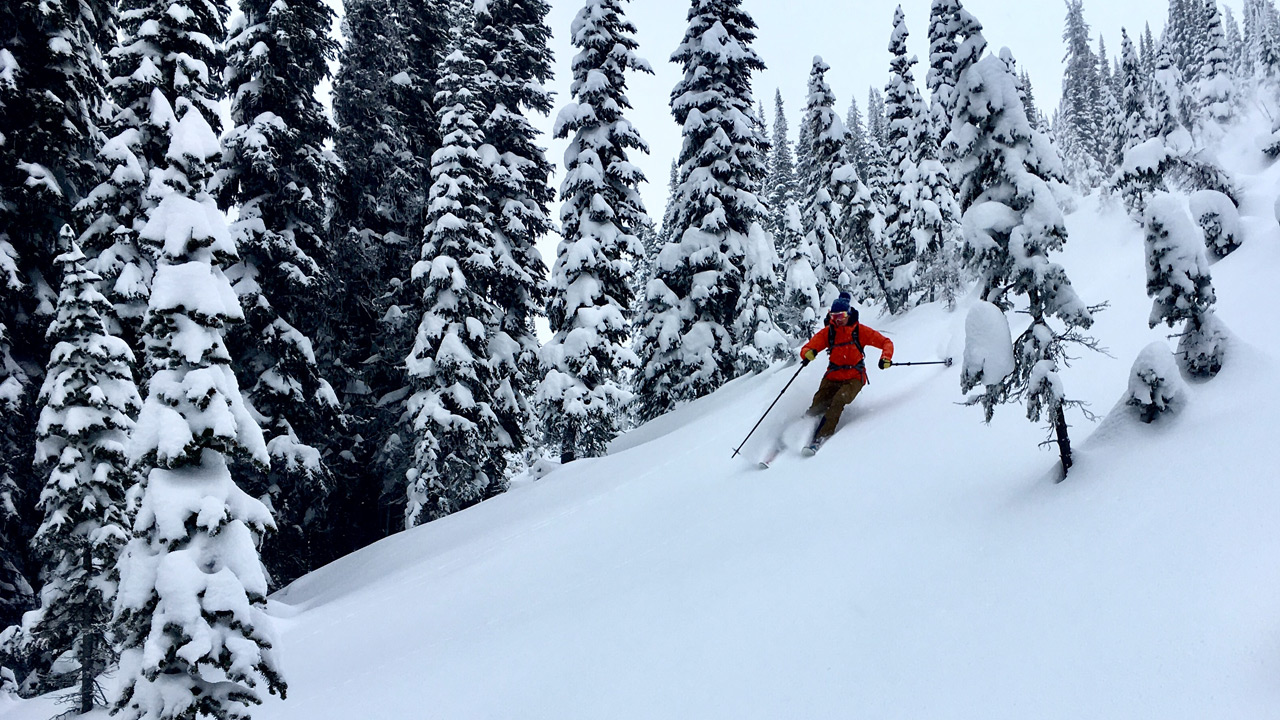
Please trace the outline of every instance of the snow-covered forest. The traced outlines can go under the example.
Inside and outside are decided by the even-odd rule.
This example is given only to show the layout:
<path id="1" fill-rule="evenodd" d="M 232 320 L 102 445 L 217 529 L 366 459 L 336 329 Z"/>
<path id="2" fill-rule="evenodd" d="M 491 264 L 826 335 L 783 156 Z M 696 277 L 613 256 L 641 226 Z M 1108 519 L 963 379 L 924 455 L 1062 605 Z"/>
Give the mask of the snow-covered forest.
<path id="1" fill-rule="evenodd" d="M 920 360 L 957 359 L 939 415 L 990 425 L 1009 441 L 989 444 L 991 468 L 1015 468 L 1039 442 L 1054 452 L 1045 484 L 1074 482 L 1080 445 L 1095 427 L 1104 372 L 1071 372 L 1099 357 L 1124 362 L 1123 399 L 1100 426 L 1114 433 L 1117 413 L 1159 437 L 1213 381 L 1255 360 L 1219 303 L 1216 268 L 1241 287 L 1234 254 L 1277 242 L 1280 153 L 1280 13 L 1272 0 L 1244 0 L 1241 16 L 1214 0 L 1169 0 L 1167 15 L 1107 37 L 1091 28 L 1083 0 L 1062 7 L 1063 63 L 1059 106 L 1040 107 L 1014 38 L 990 37 L 962 0 L 932 0 L 929 16 L 910 17 L 899 7 L 882 29 L 889 60 L 878 84 L 842 111 L 823 58 L 814 56 L 801 107 L 787 108 L 782 89 L 752 86 L 769 61 L 754 48 L 760 30 L 741 0 L 690 0 L 677 48 L 640 47 L 627 0 L 573 0 L 572 58 L 552 55 L 549 0 L 345 0 L 341 21 L 323 0 L 6 0 L 0 21 L 0 707 L 37 718 L 52 697 L 75 713 L 111 712 L 129 719 L 245 718 L 295 702 L 277 601 L 315 597 L 367 574 L 347 557 L 364 550 L 375 568 L 398 568 L 386 549 L 463 527 L 454 515 L 490 518 L 492 533 L 527 533 L 507 493 L 562 477 L 590 478 L 591 468 L 682 429 L 723 439 L 729 404 L 757 418 L 785 380 L 839 292 L 850 292 L 864 322 L 912 340 L 958 328 L 958 343 L 936 342 Z M 636 160 L 651 151 L 633 117 L 636 104 L 666 103 L 683 141 L 666 177 L 646 177 Z M 661 58 L 681 72 L 668 97 L 631 97 L 627 85 Z M 667 183 L 666 207 L 645 207 L 643 184 Z M 1248 270 L 1276 285 L 1269 255 L 1248 260 Z M 556 75 L 571 77 L 568 97 L 545 89 Z M 911 36 L 928 39 L 925 61 L 908 52 Z M 551 138 L 568 143 L 562 159 L 547 156 Z M 761 435 L 795 434 L 776 420 Z"/>

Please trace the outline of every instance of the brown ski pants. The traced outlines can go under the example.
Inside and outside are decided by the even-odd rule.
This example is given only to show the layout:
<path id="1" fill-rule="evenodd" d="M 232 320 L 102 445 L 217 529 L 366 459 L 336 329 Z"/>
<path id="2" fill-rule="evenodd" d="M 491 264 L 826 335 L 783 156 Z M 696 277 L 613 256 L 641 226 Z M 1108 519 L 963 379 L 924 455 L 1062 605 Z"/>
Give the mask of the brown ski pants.
<path id="1" fill-rule="evenodd" d="M 856 378 L 849 380 L 831 380 L 824 377 L 814 397 L 808 414 L 814 416 L 822 414 L 824 417 L 814 437 L 824 439 L 833 435 L 845 406 L 852 402 L 864 386 L 863 380 Z"/>

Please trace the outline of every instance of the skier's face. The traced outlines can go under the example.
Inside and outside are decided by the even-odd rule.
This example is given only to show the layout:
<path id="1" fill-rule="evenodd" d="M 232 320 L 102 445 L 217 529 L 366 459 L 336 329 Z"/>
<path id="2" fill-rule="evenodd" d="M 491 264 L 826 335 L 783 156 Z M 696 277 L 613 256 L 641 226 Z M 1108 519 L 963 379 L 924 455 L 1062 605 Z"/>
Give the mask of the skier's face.
<path id="1" fill-rule="evenodd" d="M 833 326 L 843 326 L 847 324 L 849 319 L 849 313 L 845 312 L 838 312 L 834 313 L 830 313 L 830 321 Z"/>

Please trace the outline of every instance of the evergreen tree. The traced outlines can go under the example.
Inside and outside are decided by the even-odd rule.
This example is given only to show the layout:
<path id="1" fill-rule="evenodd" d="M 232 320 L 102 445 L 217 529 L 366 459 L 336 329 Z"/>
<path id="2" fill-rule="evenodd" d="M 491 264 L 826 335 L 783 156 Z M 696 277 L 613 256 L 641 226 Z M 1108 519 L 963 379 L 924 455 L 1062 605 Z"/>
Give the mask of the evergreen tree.
<path id="1" fill-rule="evenodd" d="M 1076 186 L 1086 190 L 1098 186 L 1102 181 L 1105 164 L 1105 148 L 1103 144 L 1103 119 L 1101 115 L 1101 84 L 1098 71 L 1099 63 L 1091 48 L 1088 26 L 1083 17 L 1082 0 L 1068 0 L 1068 10 L 1063 39 L 1067 47 L 1059 116 L 1063 125 L 1059 138 L 1063 145 L 1065 166 L 1069 177 Z"/>
<path id="2" fill-rule="evenodd" d="M 336 172 L 334 159 L 323 147 L 333 131 L 315 92 L 339 46 L 328 34 L 334 12 L 321 0 L 241 0 L 242 16 L 228 43 L 228 83 L 232 90 L 232 129 L 225 138 L 220 189 L 225 200 L 241 209 L 231 228 L 242 261 L 229 271 L 240 297 L 246 321 L 227 337 L 238 376 L 247 386 L 246 396 L 265 432 L 272 457 L 271 472 L 262 476 L 250 465 L 236 470 L 249 493 L 267 499 L 280 530 L 264 550 L 264 558 L 276 581 L 287 582 L 333 558 L 320 541 L 333 474 L 321 448 L 333 441 L 340 425 L 337 395 L 320 371 L 312 340 L 325 321 L 320 309 L 331 263 L 325 241 L 325 200 Z"/>
<path id="3" fill-rule="evenodd" d="M 24 617 L 23 630 L 30 655 L 37 657 L 40 668 L 47 671 L 64 652 L 74 657 L 75 667 L 47 677 L 36 687 L 40 692 L 74 686 L 74 706 L 79 713 L 91 712 L 102 693 L 96 679 L 115 659 L 108 632 L 116 581 L 116 559 L 125 542 L 124 493 L 130 479 L 124 449 L 141 403 L 133 378 L 134 356 L 125 343 L 109 333 L 105 319 L 113 309 L 96 287 L 101 278 L 90 271 L 69 227 L 63 227 L 64 253 L 58 259 L 64 269 L 55 318 L 48 332 L 54 345 L 41 391 L 36 463 L 49 474 L 38 503 L 44 519 L 32 540 L 44 563 L 41 606 Z"/>
<path id="4" fill-rule="evenodd" d="M 408 403 L 414 430 L 414 462 L 408 473 L 408 501 L 404 523 L 410 527 L 453 513 L 483 500 L 504 483 L 506 452 L 511 445 L 495 408 L 498 391 L 509 391 L 509 386 L 499 384 L 500 365 L 494 358 L 500 310 L 486 292 L 497 245 L 487 222 L 486 186 L 492 181 L 494 166 L 481 155 L 486 140 L 481 123 L 486 114 L 483 96 L 491 76 L 475 57 L 478 42 L 472 32 L 464 31 L 463 41 L 442 65 L 437 96 L 440 134 L 446 144 L 434 157 L 433 182 L 429 203 L 431 213 L 413 280 L 421 292 L 422 318 L 407 365 L 414 392 Z"/>
<path id="5" fill-rule="evenodd" d="M 929 69 L 926 76 L 926 86 L 930 93 L 932 122 L 938 133 L 939 142 L 949 132 L 953 102 L 958 75 L 957 54 L 960 50 L 958 38 L 962 31 L 968 34 L 981 31 L 981 25 L 961 5 L 960 0 L 932 0 L 928 34 L 930 50 Z"/>
<path id="6" fill-rule="evenodd" d="M 1144 33 L 1140 41 L 1140 57 L 1147 77 L 1150 77 L 1150 73 L 1154 72 L 1155 66 L 1155 54 L 1157 49 L 1149 23 L 1145 25 Z"/>
<path id="7" fill-rule="evenodd" d="M 1120 164 L 1127 150 L 1145 141 L 1149 136 L 1149 128 L 1151 111 L 1145 87 L 1145 79 L 1140 59 L 1126 31 L 1122 27 L 1122 50 L 1121 71 L 1122 93 L 1120 97 L 1120 126 L 1113 138 L 1112 159 L 1114 164 Z"/>
<path id="8" fill-rule="evenodd" d="M 414 194 L 409 207 L 404 234 L 411 241 L 404 243 L 410 254 L 406 259 L 412 264 L 411 252 L 416 249 L 414 240 L 421 238 L 427 221 L 425 201 L 432 183 L 431 173 L 433 153 L 442 146 L 436 114 L 435 97 L 440 66 L 449 49 L 451 38 L 450 0 L 417 0 L 395 6 L 401 46 L 404 52 L 405 64 L 394 77 L 392 98 L 402 118 L 413 177 Z"/>
<path id="9" fill-rule="evenodd" d="M 908 57 L 906 42 L 908 35 L 904 14 L 899 5 L 895 12 L 890 42 L 890 78 L 885 89 L 885 130 L 889 176 L 887 202 L 884 208 L 886 250 L 885 273 L 891 278 L 887 290 L 888 306 L 900 312 L 908 309 L 916 288 L 919 252 L 913 230 L 914 183 L 918 177 L 919 148 L 922 141 L 921 134 L 929 134 L 929 127 L 917 125 L 915 114 L 918 94 L 915 88 L 912 67 L 915 63 L 915 57 Z"/>
<path id="10" fill-rule="evenodd" d="M 872 87 L 869 91 L 867 109 L 867 128 L 868 142 L 876 143 L 883 149 L 888 143 L 887 133 L 887 126 L 885 100 L 878 89 Z"/>
<path id="11" fill-rule="evenodd" d="M 885 92 L 890 146 L 889 165 L 892 181 L 885 217 L 887 247 L 886 274 L 890 274 L 889 292 L 899 311 L 920 300 L 931 301 L 939 299 L 953 305 L 959 284 L 956 232 L 958 214 L 950 181 L 937 156 L 937 144 L 931 128 L 928 108 L 915 87 L 911 67 L 915 60 L 906 56 L 907 30 L 901 8 L 895 13 L 894 30 L 889 47 L 891 55 L 891 78 Z"/>
<path id="12" fill-rule="evenodd" d="M 796 206 L 799 193 L 797 186 L 796 171 L 789 135 L 789 129 L 781 94 L 778 90 L 775 95 L 775 116 L 769 163 L 769 193 L 767 197 L 769 213 L 766 219 L 766 229 L 772 234 L 779 249 L 785 255 L 798 241 L 788 217 Z"/>
<path id="13" fill-rule="evenodd" d="M 1000 57 L 984 54 L 986 42 L 980 31 L 963 32 L 953 117 L 947 144 L 955 177 L 960 178 L 957 197 L 964 214 L 965 252 L 973 269 L 979 274 L 981 298 L 1007 312 L 1015 307 L 1015 298 L 1026 298 L 1019 306 L 1030 318 L 1028 326 L 1016 341 L 1014 371 L 968 402 L 983 404 L 988 421 L 998 403 L 1025 400 L 1028 420 L 1048 420 L 1066 473 L 1072 462 L 1065 408 L 1073 404 L 1065 395 L 1059 371 L 1066 358 L 1066 343 L 1073 341 L 1092 343 L 1080 333 L 1092 324 L 1091 310 L 1079 300 L 1064 269 L 1050 260 L 1049 253 L 1060 250 L 1068 237 L 1064 220 L 1047 181 L 1059 176 L 1062 168 L 1045 135 L 1031 128 L 1016 94 L 1017 78 L 1014 61 L 1006 50 Z M 961 381 L 965 393 L 977 385 L 980 379 L 966 376 Z M 1050 325 L 1054 317 L 1066 327 L 1060 331 Z"/>
<path id="14" fill-rule="evenodd" d="M 1232 73 L 1238 76 L 1244 72 L 1244 47 L 1240 26 L 1230 6 L 1222 7 L 1223 14 L 1224 36 L 1225 45 L 1227 49 L 1228 59 Z"/>
<path id="15" fill-rule="evenodd" d="M 750 46 L 756 25 L 738 0 L 694 0 L 689 11 L 687 32 L 671 59 L 682 66 L 684 75 L 671 94 L 671 110 L 685 137 L 680 156 L 680 184 L 676 193 L 669 240 L 655 259 L 655 278 L 649 287 L 636 341 L 643 368 L 637 381 L 641 418 L 647 420 L 720 387 L 740 370 L 735 361 L 743 346 L 754 343 L 754 338 L 733 337 L 733 329 L 744 307 L 744 286 L 759 269 L 749 265 L 766 260 L 753 251 L 760 240 L 757 228 L 764 210 L 755 194 L 765 170 L 762 150 L 766 142 L 751 119 L 751 74 L 765 67 Z"/>
<path id="16" fill-rule="evenodd" d="M 769 202 L 769 229 L 781 258 L 782 276 L 781 296 L 776 307 L 776 319 L 781 329 L 794 340 L 808 335 L 812 329 L 812 319 L 806 319 L 806 311 L 819 301 L 813 273 L 812 259 L 800 247 L 803 241 L 803 233 L 800 207 L 801 191 L 798 185 L 797 171 L 792 155 L 782 97 L 779 91 L 775 97 L 775 114 L 774 133 L 770 159 L 770 174 L 775 178 Z M 792 273 L 792 262 L 802 261 L 807 270 L 798 268 Z"/>
<path id="17" fill-rule="evenodd" d="M 1163 322 L 1172 328 L 1179 321 L 1186 321 L 1185 331 L 1180 334 L 1178 354 L 1186 371 L 1193 376 L 1211 377 L 1219 371 L 1222 365 L 1226 342 L 1225 333 L 1212 309 L 1216 300 L 1204 251 L 1204 237 L 1189 216 L 1180 200 L 1167 194 L 1159 194 L 1150 201 L 1145 216 L 1147 276 L 1147 294 L 1154 299 L 1149 323 L 1152 328 Z"/>
<path id="18" fill-rule="evenodd" d="M 573 61 L 572 103 L 560 111 L 554 132 L 557 137 L 572 137 L 565 154 L 566 177 L 560 192 L 564 202 L 561 212 L 562 238 L 552 270 L 552 293 L 548 312 L 554 336 L 541 351 L 545 375 L 538 392 L 543 432 L 550 446 L 559 448 L 562 462 L 601 455 L 620 429 L 618 421 L 631 396 L 624 386 L 625 376 L 638 362 L 627 346 L 632 324 L 631 260 L 645 253 L 636 234 L 650 223 L 638 190 L 645 176 L 628 158 L 629 151 L 647 152 L 648 146 L 622 114 L 632 107 L 626 93 L 626 71 L 653 73 L 648 63 L 635 55 L 634 25 L 623 15 L 622 0 L 588 0 L 571 27 L 571 42 L 581 50 Z"/>
<path id="19" fill-rule="evenodd" d="M 1029 76 L 1024 69 L 1019 76 L 1019 83 L 1018 87 L 1020 96 L 1029 122 L 1033 127 L 1039 129 L 1039 122 L 1040 114 L 1035 102 L 1033 87 Z"/>
<path id="20" fill-rule="evenodd" d="M 815 57 L 809 78 L 809 92 L 804 122 L 813 141 L 813 160 L 818 183 L 802 208 L 802 227 L 805 233 L 806 256 L 812 263 L 820 297 L 804 314 L 808 322 L 822 318 L 822 308 L 842 290 L 849 287 L 853 278 L 845 265 L 844 248 L 837 233 L 844 202 L 857 191 L 857 179 L 848 150 L 843 124 L 834 110 L 834 97 L 824 75 L 831 68 L 819 57 Z M 788 267 L 800 258 L 788 258 Z"/>
<path id="21" fill-rule="evenodd" d="M 7 0 L 0 9 L 0 416 L 0 570 L 0 628 L 15 622 L 34 599 L 26 576 L 36 565 L 27 542 L 39 519 L 34 504 L 42 483 L 32 468 L 37 416 L 36 402 L 42 368 L 51 347 L 45 334 L 56 297 L 56 238 L 61 225 L 75 221 L 73 208 L 98 179 L 94 153 L 102 141 L 99 114 L 105 98 L 107 81 L 104 53 L 115 41 L 116 5 L 109 0 Z"/>
<path id="22" fill-rule="evenodd" d="M 475 4 L 475 25 L 478 36 L 475 57 L 485 66 L 487 75 L 481 100 L 486 104 L 482 127 L 495 158 L 492 179 L 485 187 L 495 248 L 495 264 L 488 277 L 481 278 L 484 293 L 500 307 L 497 333 L 490 349 L 498 363 L 494 410 L 498 415 L 513 452 L 523 452 L 532 431 L 533 411 L 530 405 L 540 373 L 535 319 L 544 314 L 548 293 L 547 270 L 535 243 L 554 228 L 547 210 L 555 195 L 550 183 L 553 168 L 536 142 L 539 133 L 526 116 L 526 112 L 549 113 L 552 108 L 552 94 L 542 87 L 551 79 L 552 54 L 547 45 L 552 33 L 545 20 L 550 5 L 544 0 L 484 0 Z M 492 494 L 506 489 L 506 478 L 498 478 L 487 490 Z"/>
<path id="23" fill-rule="evenodd" d="M 851 100 L 845 123 L 848 137 L 849 154 L 857 169 L 860 177 L 865 177 L 867 172 L 867 161 L 866 134 L 863 124 L 862 116 L 855 98 Z"/>
<path id="24" fill-rule="evenodd" d="M 1111 188 L 1121 194 L 1127 206 L 1136 217 L 1142 216 L 1151 197 L 1172 187 L 1185 191 L 1214 190 L 1235 198 L 1232 180 L 1195 143 L 1191 134 L 1184 125 L 1179 110 L 1182 98 L 1177 69 L 1172 66 L 1170 53 L 1162 47 L 1157 55 L 1157 68 L 1151 83 L 1152 108 L 1147 128 L 1148 139 L 1131 147 L 1126 151 L 1122 162 L 1111 182 Z"/>
<path id="25" fill-rule="evenodd" d="M 238 260 L 234 239 L 209 191 L 212 163 L 220 152 L 218 138 L 206 117 L 215 117 L 220 41 L 225 9 L 209 3 L 177 4 L 167 1 L 144 4 L 125 14 L 127 33 L 144 39 L 123 47 L 154 51 L 169 42 L 166 54 L 138 54 L 137 62 L 168 82 L 151 92 L 148 117 L 153 141 L 163 143 L 165 152 L 152 168 L 145 198 L 145 221 L 136 235 L 157 265 L 141 330 L 147 359 L 147 392 L 130 444 L 130 457 L 141 473 L 132 539 L 122 553 L 116 614 L 122 690 L 114 708 L 128 718 L 244 717 L 250 705 L 261 702 L 261 690 L 284 694 L 285 684 L 272 653 L 273 633 L 266 609 L 267 580 L 257 549 L 261 536 L 274 527 L 268 508 L 235 485 L 229 465 L 234 458 L 265 467 L 270 458 L 261 431 L 240 394 L 224 337 L 229 325 L 244 319 L 239 301 L 224 271 Z"/>
<path id="26" fill-rule="evenodd" d="M 1120 105 L 1120 96 L 1114 91 L 1118 84 L 1112 74 L 1103 39 L 1099 37 L 1098 61 L 1100 84 L 1099 108 L 1100 158 L 1103 172 L 1108 175 L 1112 174 L 1118 159 L 1116 148 L 1124 143 L 1124 119 Z"/>
<path id="27" fill-rule="evenodd" d="M 330 227 L 333 244 L 330 286 L 325 305 L 326 327 L 316 332 L 325 374 L 342 393 L 340 400 L 349 428 L 341 435 L 342 451 L 330 460 L 340 481 L 333 486 L 328 504 L 342 507 L 345 520 L 330 537 L 333 553 L 350 552 L 403 527 L 402 514 L 391 511 L 405 498 L 403 479 L 409 453 L 401 420 L 407 377 L 402 363 L 412 343 L 416 306 L 408 281 L 417 248 L 410 234 L 420 179 L 400 92 L 414 82 L 397 4 L 385 0 L 347 0 L 343 22 L 345 45 L 333 89 L 334 151 L 344 170 L 335 182 Z"/>
<path id="28" fill-rule="evenodd" d="M 1226 36 L 1216 0 L 1191 0 L 1200 6 L 1198 27 L 1203 28 L 1204 44 L 1196 55 L 1196 85 L 1194 92 L 1197 120 L 1203 122 L 1209 119 L 1224 123 L 1230 116 L 1233 103 L 1233 88 L 1232 65 Z"/>

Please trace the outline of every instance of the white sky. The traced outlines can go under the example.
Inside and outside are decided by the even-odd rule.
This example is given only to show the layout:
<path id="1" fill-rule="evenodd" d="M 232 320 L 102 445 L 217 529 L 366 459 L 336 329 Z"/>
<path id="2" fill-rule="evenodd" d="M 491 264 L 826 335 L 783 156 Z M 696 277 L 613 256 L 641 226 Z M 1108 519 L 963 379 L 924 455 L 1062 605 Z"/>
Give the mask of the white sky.
<path id="1" fill-rule="evenodd" d="M 882 90 L 888 76 L 888 44 L 896 0 L 743 0 L 759 27 L 754 48 L 769 68 L 755 79 L 754 96 L 765 103 L 767 120 L 772 128 L 774 90 L 781 87 L 794 141 L 813 57 L 820 54 L 831 67 L 828 75 L 842 118 L 853 95 L 864 112 L 868 90 L 873 84 Z M 629 117 L 651 147 L 652 155 L 631 158 L 646 172 L 650 184 L 642 190 L 651 216 L 660 219 L 666 197 L 669 166 L 680 146 L 680 135 L 668 108 L 669 92 L 679 78 L 678 68 L 667 60 L 684 35 L 689 0 L 633 0 L 625 10 L 638 29 L 639 54 L 653 64 L 655 76 L 631 74 L 628 93 L 636 108 Z M 1061 37 L 1066 11 L 1063 0 L 964 0 L 965 7 L 983 23 L 986 38 L 994 52 L 1007 45 L 1031 77 L 1035 97 L 1040 109 L 1050 115 L 1058 103 L 1064 48 Z M 1109 58 L 1120 49 L 1120 27 L 1126 27 L 1135 41 L 1148 21 L 1157 38 L 1167 16 L 1167 0 L 1090 0 L 1083 9 L 1095 43 L 1100 32 L 1105 37 Z M 552 8 L 548 21 L 553 29 L 556 77 L 550 87 L 556 92 L 557 109 L 569 101 L 570 62 L 575 52 L 568 40 L 570 24 L 583 3 L 579 0 L 551 0 Z M 927 31 L 930 0 L 904 0 L 902 4 L 910 32 L 909 47 L 921 61 L 915 68 L 916 82 L 922 86 L 927 65 Z M 549 160 L 561 164 L 565 142 L 546 137 Z M 543 255 L 550 264 L 558 237 L 544 242 Z M 1226 0 L 1225 4 L 1239 17 L 1242 0 Z M 534 118 L 535 123 L 549 132 L 552 119 Z"/>

